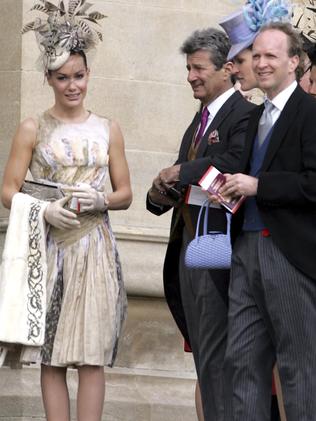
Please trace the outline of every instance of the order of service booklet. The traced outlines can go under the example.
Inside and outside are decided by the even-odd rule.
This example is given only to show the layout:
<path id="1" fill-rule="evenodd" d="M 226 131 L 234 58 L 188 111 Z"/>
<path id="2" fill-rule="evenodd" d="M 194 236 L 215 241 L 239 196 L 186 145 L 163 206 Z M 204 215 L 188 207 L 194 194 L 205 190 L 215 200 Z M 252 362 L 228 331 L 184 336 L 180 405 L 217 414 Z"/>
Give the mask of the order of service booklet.
<path id="1" fill-rule="evenodd" d="M 218 197 L 220 204 L 232 213 L 235 213 L 245 199 L 245 195 L 237 198 L 229 198 L 225 197 L 219 193 L 219 189 L 226 183 L 226 179 L 224 175 L 218 170 L 214 166 L 210 166 L 209 168 L 199 181 L 199 185 L 201 186 L 203 190 L 207 190 L 210 193 Z"/>

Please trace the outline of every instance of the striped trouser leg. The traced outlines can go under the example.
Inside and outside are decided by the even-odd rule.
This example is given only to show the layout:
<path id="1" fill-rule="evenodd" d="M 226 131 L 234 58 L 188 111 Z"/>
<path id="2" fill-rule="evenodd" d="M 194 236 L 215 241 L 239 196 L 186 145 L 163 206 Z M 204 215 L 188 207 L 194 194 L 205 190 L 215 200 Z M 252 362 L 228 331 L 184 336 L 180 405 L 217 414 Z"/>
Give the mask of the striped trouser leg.
<path id="1" fill-rule="evenodd" d="M 228 334 L 225 364 L 225 421 L 270 421 L 270 413 L 272 377 L 272 369 L 275 358 L 272 344 L 252 286 L 260 284 L 260 273 L 258 263 L 258 247 L 253 237 L 257 238 L 257 235 L 247 234 L 238 239 L 234 248 L 229 295 Z"/>
<path id="2" fill-rule="evenodd" d="M 274 244 L 271 237 L 265 238 L 259 237 L 259 253 L 261 270 L 264 286 L 265 307 L 269 316 L 267 324 L 276 349 L 277 363 L 279 369 L 287 421 L 316 421 L 316 415 L 316 289 L 316 281 L 309 278 L 290 264 L 278 247 Z"/>
<path id="3" fill-rule="evenodd" d="M 316 283 L 304 275 L 294 267 L 289 262 L 274 243 L 272 237 L 263 237 L 258 233 L 244 234 L 238 242 L 235 252 L 230 290 L 230 306 L 226 373 L 233 378 L 232 386 L 226 390 L 232 404 L 228 407 L 234 417 L 224 419 L 266 421 L 269 408 L 267 392 L 271 373 L 271 364 L 276 356 L 282 384 L 287 421 L 316 421 L 316 348 L 315 343 L 316 317 Z"/>

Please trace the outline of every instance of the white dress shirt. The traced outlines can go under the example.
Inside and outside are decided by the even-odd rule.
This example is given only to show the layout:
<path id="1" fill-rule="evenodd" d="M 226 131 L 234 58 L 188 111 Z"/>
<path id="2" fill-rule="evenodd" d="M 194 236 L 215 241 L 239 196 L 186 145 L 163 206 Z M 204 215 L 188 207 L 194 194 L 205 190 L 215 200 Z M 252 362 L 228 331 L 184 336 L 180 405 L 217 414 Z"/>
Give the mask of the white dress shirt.
<path id="1" fill-rule="evenodd" d="M 207 106 L 209 113 L 207 124 L 203 134 L 204 135 L 217 113 L 227 100 L 236 92 L 234 88 L 232 87 L 219 96 L 214 100 Z M 198 133 L 199 127 L 198 126 L 196 133 L 197 131 Z"/>
<path id="2" fill-rule="evenodd" d="M 297 81 L 293 81 L 289 86 L 282 91 L 271 100 L 265 96 L 265 100 L 266 99 L 271 102 L 274 106 L 273 110 L 271 112 L 272 119 L 273 125 L 279 117 L 282 111 L 290 97 L 296 88 L 297 86 Z"/>

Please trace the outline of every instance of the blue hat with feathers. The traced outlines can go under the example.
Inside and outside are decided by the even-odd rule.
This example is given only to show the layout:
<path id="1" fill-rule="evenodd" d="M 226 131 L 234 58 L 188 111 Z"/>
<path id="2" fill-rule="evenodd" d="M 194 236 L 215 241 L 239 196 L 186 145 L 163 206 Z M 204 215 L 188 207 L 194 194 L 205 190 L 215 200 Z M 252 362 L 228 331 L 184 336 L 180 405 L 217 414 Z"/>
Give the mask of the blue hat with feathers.
<path id="1" fill-rule="evenodd" d="M 248 0 L 244 7 L 241 10 L 234 13 L 225 18 L 219 23 L 227 34 L 231 43 L 231 47 L 226 60 L 231 60 L 244 49 L 250 47 L 253 43 L 261 27 L 271 22 L 279 21 L 286 22 L 291 22 L 292 8 L 290 2 L 286 0 Z"/>

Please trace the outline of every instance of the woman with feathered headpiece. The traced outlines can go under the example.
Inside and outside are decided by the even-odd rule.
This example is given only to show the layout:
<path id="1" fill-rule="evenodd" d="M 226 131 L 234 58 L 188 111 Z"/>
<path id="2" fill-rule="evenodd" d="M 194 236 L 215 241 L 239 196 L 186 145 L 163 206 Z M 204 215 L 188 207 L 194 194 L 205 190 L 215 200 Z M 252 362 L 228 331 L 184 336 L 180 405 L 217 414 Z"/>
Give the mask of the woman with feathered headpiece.
<path id="1" fill-rule="evenodd" d="M 248 0 L 242 9 L 223 19 L 219 24 L 223 27 L 229 38 L 232 45 L 228 55 L 228 59 L 234 61 L 234 73 L 243 91 L 248 91 L 257 87 L 257 82 L 252 67 L 252 45 L 254 40 L 263 26 L 272 22 L 290 22 L 292 13 L 292 8 L 291 3 L 287 0 Z"/>
<path id="2" fill-rule="evenodd" d="M 26 218 L 30 233 L 29 242 L 26 242 L 25 267 L 29 267 L 30 260 L 37 263 L 30 272 L 24 273 L 26 290 L 30 285 L 38 285 L 27 293 L 28 302 L 25 317 L 16 322 L 26 326 L 24 339 L 14 341 L 9 330 L 7 339 L 0 334 L 0 343 L 17 342 L 24 345 L 21 354 L 21 362 L 40 362 L 42 391 L 46 416 L 49 421 L 70 421 L 70 407 L 66 377 L 67 367 L 76 367 L 79 375 L 78 401 L 77 406 L 78 420 L 101 421 L 105 389 L 104 378 L 104 365 L 112 366 L 117 352 L 117 344 L 126 310 L 126 298 L 115 240 L 109 223 L 108 210 L 128 209 L 132 198 L 128 166 L 125 155 L 123 137 L 117 123 L 86 110 L 83 103 L 87 92 L 90 71 L 87 64 L 86 52 L 95 47 L 102 37 L 98 21 L 106 16 L 98 12 L 88 12 L 92 5 L 84 0 L 38 0 L 31 10 L 39 15 L 22 29 L 22 33 L 34 30 L 40 49 L 43 66 L 48 83 L 54 93 L 55 101 L 52 107 L 36 118 L 28 118 L 21 123 L 14 138 L 4 175 L 2 191 L 2 201 L 5 207 L 11 208 L 11 214 L 18 214 L 36 205 L 39 210 L 32 219 Z M 57 189 L 63 197 L 50 202 L 19 193 L 28 169 L 37 183 L 37 193 L 43 192 L 45 188 Z M 46 234 L 37 229 L 41 222 L 47 227 L 47 246 L 41 248 L 35 239 Z M 109 175 L 113 191 L 106 191 L 106 181 Z M 5 297 L 1 297 L 0 308 L 6 306 Z M 9 326 L 14 313 L 7 315 Z M 29 251 L 28 244 L 32 244 L 32 256 Z M 46 254 L 46 260 L 36 258 Z M 19 306 L 24 308 L 23 296 Z M 16 290 L 14 296 L 19 296 L 20 292 Z M 37 318 L 39 313 L 44 322 Z"/>
<path id="3" fill-rule="evenodd" d="M 261 27 L 271 22 L 290 22 L 300 33 L 303 44 L 303 48 L 306 53 L 302 58 L 298 71 L 298 78 L 303 89 L 308 92 L 310 68 L 310 62 L 307 52 L 316 43 L 316 4 L 314 0 L 303 0 L 302 4 L 296 3 L 292 5 L 289 0 L 248 0 L 243 8 L 222 20 L 220 24 L 227 33 L 230 39 L 232 46 L 227 59 L 234 60 L 234 70 L 237 81 L 239 81 L 242 91 L 248 91 L 257 87 L 257 81 L 252 69 L 252 44 Z"/>

